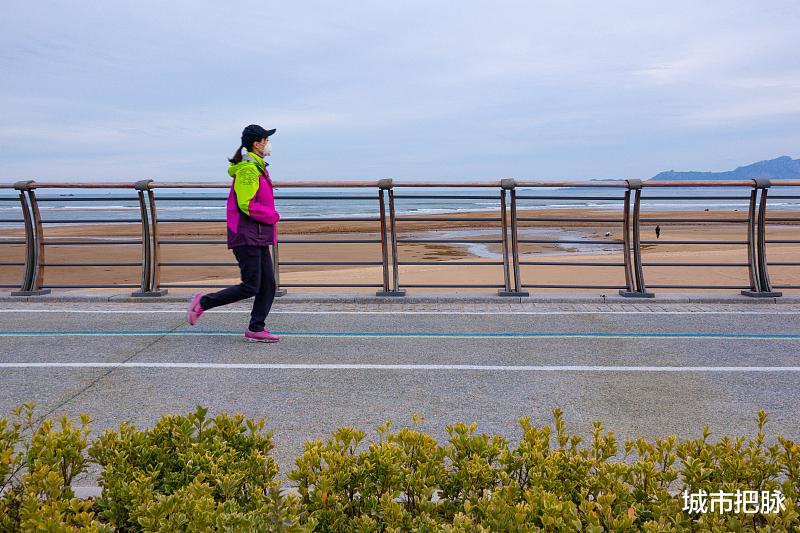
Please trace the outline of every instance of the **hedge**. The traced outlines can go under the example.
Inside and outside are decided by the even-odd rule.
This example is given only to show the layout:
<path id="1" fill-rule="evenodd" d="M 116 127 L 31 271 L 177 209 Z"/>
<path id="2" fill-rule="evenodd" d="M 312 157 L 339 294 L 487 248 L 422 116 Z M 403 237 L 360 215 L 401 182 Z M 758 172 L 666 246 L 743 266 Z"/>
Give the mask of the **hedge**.
<path id="1" fill-rule="evenodd" d="M 222 413 L 211 419 L 202 407 L 184 416 L 164 416 L 151 429 L 139 429 L 127 422 L 90 440 L 90 417 L 83 415 L 75 422 L 66 417 L 37 421 L 32 403 L 18 407 L 9 418 L 0 419 L 0 531 L 365 531 L 659 531 L 788 531 L 800 529 L 797 504 L 800 478 L 800 446 L 779 436 L 769 445 L 765 438 L 766 413 L 758 413 L 756 436 L 712 438 L 707 428 L 700 439 L 678 440 L 674 435 L 650 441 L 639 439 L 620 442 L 597 421 L 588 441 L 567 431 L 561 410 L 553 410 L 553 425 L 535 426 L 529 418 L 520 419 L 521 439 L 514 444 L 502 436 L 479 433 L 475 424 L 454 423 L 445 427 L 449 437 L 443 444 L 418 428 L 421 419 L 414 414 L 410 426 L 396 429 L 387 421 L 370 438 L 358 429 L 340 428 L 327 439 L 308 441 L 287 477 L 289 490 L 282 488 L 272 450 L 272 434 L 264 430 L 265 422 Z M 683 492 L 781 491 L 786 508 L 776 513 L 690 513 L 684 510 Z M 78 499 L 69 485 L 90 467 L 98 470 L 101 493 L 96 499 Z"/>

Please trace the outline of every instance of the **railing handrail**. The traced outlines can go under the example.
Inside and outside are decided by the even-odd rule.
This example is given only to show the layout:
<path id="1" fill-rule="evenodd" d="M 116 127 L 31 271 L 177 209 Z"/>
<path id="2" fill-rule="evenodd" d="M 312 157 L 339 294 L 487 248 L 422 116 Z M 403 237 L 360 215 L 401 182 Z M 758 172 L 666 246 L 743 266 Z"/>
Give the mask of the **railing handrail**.
<path id="1" fill-rule="evenodd" d="M 58 188 L 75 189 L 130 189 L 135 188 L 137 182 L 76 182 L 72 183 L 68 182 L 43 182 L 33 181 L 28 184 L 28 189 Z"/>
<path id="2" fill-rule="evenodd" d="M 318 181 L 290 182 L 284 182 L 271 180 L 274 187 L 319 188 L 346 188 L 350 187 L 355 188 L 375 188 L 379 186 L 377 181 L 330 182 Z M 231 181 L 225 182 L 157 182 L 153 181 L 150 186 L 151 189 L 164 188 L 229 188 L 231 185 Z"/>
<path id="3" fill-rule="evenodd" d="M 509 179 L 515 188 L 629 188 L 629 180 L 565 181 L 544 181 Z M 755 179 L 744 180 L 646 180 L 640 182 L 642 188 L 686 188 L 727 187 L 754 187 Z M 26 187 L 30 189 L 57 188 L 82 189 L 125 189 L 134 188 L 139 181 L 125 182 L 56 182 L 31 180 Z M 380 186 L 380 181 L 288 181 L 272 180 L 274 187 L 301 188 L 374 188 Z M 447 188 L 497 188 L 502 186 L 503 180 L 484 182 L 412 181 L 405 182 L 391 179 L 391 187 L 416 188 L 426 187 Z M 229 188 L 231 181 L 199 181 L 195 182 L 167 181 L 151 181 L 147 188 L 153 189 L 164 188 Z M 764 179 L 772 186 L 783 186 L 800 187 L 800 179 Z M 14 189 L 17 183 L 0 183 L 1 189 Z"/>
<path id="4" fill-rule="evenodd" d="M 745 187 L 752 188 L 756 182 L 755 178 L 746 180 L 674 180 L 654 181 L 648 180 L 641 183 L 642 187 L 667 187 L 690 188 L 723 187 Z"/>
<path id="5" fill-rule="evenodd" d="M 516 188 L 524 187 L 547 188 L 617 188 L 626 189 L 628 185 L 627 181 L 623 180 L 605 181 L 545 181 L 518 180 L 514 179 L 514 184 Z"/>

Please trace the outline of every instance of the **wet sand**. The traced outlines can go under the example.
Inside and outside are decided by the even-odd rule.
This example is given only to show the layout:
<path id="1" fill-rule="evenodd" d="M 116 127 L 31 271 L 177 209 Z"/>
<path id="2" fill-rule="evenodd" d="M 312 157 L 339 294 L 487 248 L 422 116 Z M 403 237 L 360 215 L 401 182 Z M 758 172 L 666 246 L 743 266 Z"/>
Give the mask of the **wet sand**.
<path id="1" fill-rule="evenodd" d="M 380 222 L 280 222 L 280 280 L 282 284 L 325 283 L 382 284 L 383 274 L 381 265 L 293 265 L 288 263 L 310 261 L 349 262 L 381 262 L 380 242 L 334 244 L 302 243 L 306 240 L 380 240 Z M 520 240 L 601 241 L 597 243 L 519 243 L 521 261 L 622 263 L 622 244 L 622 216 L 618 210 L 582 209 L 519 210 L 518 217 L 552 218 L 557 220 L 519 222 Z M 746 241 L 747 223 L 716 223 L 712 220 L 727 218 L 746 219 L 746 212 L 741 211 L 648 211 L 645 218 L 701 219 L 705 222 L 659 223 L 662 231 L 659 240 L 654 234 L 655 223 L 642 222 L 643 258 L 644 263 L 680 262 L 747 263 L 747 247 L 743 244 L 669 245 L 666 241 Z M 460 263 L 480 261 L 488 264 L 400 265 L 400 285 L 450 284 L 455 285 L 503 285 L 501 244 L 497 242 L 475 243 L 398 243 L 398 255 L 400 262 L 449 261 Z M 97 244 L 77 246 L 57 245 L 46 247 L 45 285 L 139 283 L 140 269 L 136 266 L 122 267 L 100 266 L 85 267 L 55 266 L 59 264 L 117 262 L 140 263 L 142 246 Z M 239 274 L 232 255 L 224 244 L 164 244 L 160 248 L 163 263 L 192 262 L 232 263 L 228 266 L 162 266 L 161 277 L 164 284 L 227 284 L 236 282 Z M 398 239 L 478 239 L 499 242 L 501 235 L 499 211 L 423 216 L 434 221 L 397 221 Z M 620 266 L 522 265 L 521 270 L 522 285 L 594 285 L 612 287 L 624 285 L 624 269 Z M 687 284 L 748 286 L 747 267 L 677 267 L 645 266 L 645 279 L 648 285 L 674 285 Z M 111 224 L 88 226 L 46 226 L 45 239 L 63 241 L 91 236 L 99 243 L 108 238 L 137 240 L 140 236 L 139 224 Z M 224 240 L 224 223 L 164 223 L 159 225 L 161 240 Z M 768 244 L 769 262 L 800 262 L 800 244 Z M 800 266 L 772 266 L 769 271 L 773 285 L 800 285 Z M 767 239 L 800 240 L 800 225 L 768 223 Z M 0 284 L 15 284 L 21 279 L 21 267 L 0 266 Z M 3 245 L 3 262 L 22 262 L 23 246 Z M 332 289 L 291 287 L 292 292 L 334 291 L 375 292 L 375 288 Z M 486 218 L 490 221 L 435 221 L 441 218 Z M 574 289 L 583 292 L 615 293 L 614 288 Z M 463 289 L 447 291 L 492 292 L 496 289 Z M 20 231 L 0 230 L 2 236 L 20 235 Z M 781 212 L 779 216 L 800 217 L 800 213 Z M 428 288 L 410 288 L 416 292 L 428 292 Z M 590 218 L 614 220 L 593 223 Z"/>

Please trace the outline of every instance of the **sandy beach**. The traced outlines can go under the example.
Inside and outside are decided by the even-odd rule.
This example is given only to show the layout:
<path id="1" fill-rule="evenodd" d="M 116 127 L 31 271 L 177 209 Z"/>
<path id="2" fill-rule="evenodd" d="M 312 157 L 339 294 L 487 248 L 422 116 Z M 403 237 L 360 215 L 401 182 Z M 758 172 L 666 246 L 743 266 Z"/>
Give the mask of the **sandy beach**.
<path id="1" fill-rule="evenodd" d="M 302 243 L 306 240 L 379 240 L 379 222 L 285 222 L 279 224 L 280 283 L 285 284 L 319 284 L 326 283 L 381 284 L 383 268 L 379 265 L 323 265 L 303 266 L 286 263 L 310 261 L 381 262 L 381 247 L 378 242 L 334 244 Z M 580 221 L 524 221 L 519 223 L 520 240 L 603 241 L 599 243 L 520 243 L 520 261 L 622 263 L 622 245 L 614 242 L 622 238 L 621 212 L 586 208 L 519 210 L 518 217 L 576 219 Z M 654 234 L 655 223 L 642 222 L 642 240 L 657 242 L 642 245 L 644 262 L 747 263 L 747 249 L 744 244 L 668 245 L 666 241 L 746 241 L 747 223 L 713 222 L 725 218 L 746 219 L 745 211 L 648 211 L 644 218 L 701 219 L 705 222 L 662 223 L 660 240 Z M 461 263 L 481 261 L 488 264 L 400 265 L 400 286 L 439 284 L 466 285 L 503 285 L 502 251 L 500 242 L 469 244 L 447 243 L 398 243 L 400 262 L 447 261 Z M 88 246 L 58 245 L 46 247 L 44 285 L 139 283 L 139 267 L 79 266 L 55 266 L 66 263 L 111 262 L 140 263 L 142 246 L 97 244 Z M 161 277 L 163 284 L 229 284 L 239 280 L 233 256 L 224 244 L 163 244 L 160 249 L 162 263 L 195 262 L 232 263 L 228 266 L 162 266 Z M 397 221 L 398 239 L 477 239 L 498 242 L 501 237 L 499 212 L 478 212 L 428 216 L 424 218 L 492 218 L 486 221 Z M 582 292 L 615 293 L 615 287 L 624 285 L 624 269 L 619 266 L 522 265 L 521 276 L 524 286 L 557 284 L 606 286 L 598 289 L 571 289 Z M 747 267 L 677 267 L 644 266 L 647 286 L 688 284 L 748 286 Z M 89 226 L 45 226 L 45 239 L 63 241 L 91 236 L 101 243 L 103 239 L 139 238 L 138 224 L 110 224 Z M 162 240 L 224 239 L 224 223 L 164 223 L 159 226 Z M 769 262 L 800 262 L 800 244 L 768 244 Z M 775 265 L 769 268 L 773 285 L 800 285 L 800 267 Z M 798 226 L 775 222 L 767 225 L 767 239 L 798 239 Z M 0 284 L 15 284 L 21 279 L 21 267 L 0 266 Z M 345 289 L 290 287 L 292 292 L 375 292 L 371 286 Z M 3 245 L 3 262 L 22 262 L 23 246 Z M 444 289 L 450 292 L 495 292 L 495 288 L 473 289 Z M 3 238 L 21 234 L 17 230 L 1 230 Z M 570 290 L 537 288 L 530 291 L 566 292 Z M 590 222 L 589 218 L 611 219 L 618 222 Z M 800 213 L 781 212 L 779 216 L 800 217 Z M 411 287 L 408 291 L 427 292 L 433 289 Z M 680 291 L 687 289 L 655 289 L 659 292 Z M 713 293 L 737 292 L 732 289 Z"/>

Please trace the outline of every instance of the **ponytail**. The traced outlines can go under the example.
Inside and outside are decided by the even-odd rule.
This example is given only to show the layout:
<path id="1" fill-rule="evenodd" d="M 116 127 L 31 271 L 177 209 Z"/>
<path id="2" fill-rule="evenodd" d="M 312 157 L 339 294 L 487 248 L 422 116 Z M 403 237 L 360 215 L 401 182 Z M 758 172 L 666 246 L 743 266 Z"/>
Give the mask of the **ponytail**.
<path id="1" fill-rule="evenodd" d="M 234 154 L 229 160 L 230 163 L 236 164 L 240 163 L 243 159 L 242 152 L 242 148 L 243 150 L 244 146 L 240 146 L 235 152 Z"/>

